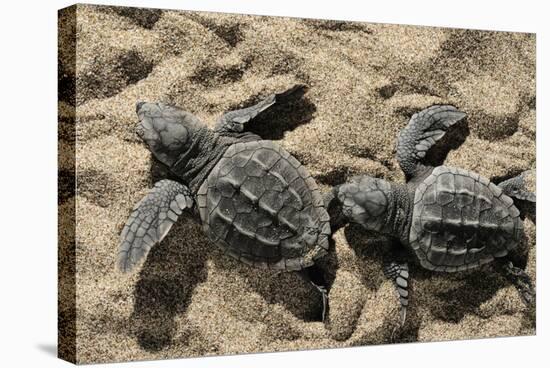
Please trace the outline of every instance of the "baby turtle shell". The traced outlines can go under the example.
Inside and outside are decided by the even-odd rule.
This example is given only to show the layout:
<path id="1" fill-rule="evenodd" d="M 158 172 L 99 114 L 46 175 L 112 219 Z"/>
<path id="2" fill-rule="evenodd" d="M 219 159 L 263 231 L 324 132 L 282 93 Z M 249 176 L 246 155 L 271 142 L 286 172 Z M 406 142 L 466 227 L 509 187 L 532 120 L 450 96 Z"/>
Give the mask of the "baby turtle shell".
<path id="1" fill-rule="evenodd" d="M 502 257 L 518 245 L 523 231 L 523 225 L 512 199 L 503 193 L 501 189 L 485 178 L 473 172 L 451 167 L 439 166 L 415 190 L 414 207 L 410 232 L 410 244 L 423 266 L 431 270 L 451 272 L 474 268 L 492 261 L 495 257 Z"/>
<path id="2" fill-rule="evenodd" d="M 235 144 L 230 146 L 197 192 L 197 204 L 205 233 L 229 255 L 245 263 L 260 267 L 291 271 L 299 270 L 313 265 L 314 261 L 327 253 L 330 233 L 329 217 L 323 205 L 322 197 L 316 183 L 301 164 L 285 150 L 270 141 L 261 140 Z"/>

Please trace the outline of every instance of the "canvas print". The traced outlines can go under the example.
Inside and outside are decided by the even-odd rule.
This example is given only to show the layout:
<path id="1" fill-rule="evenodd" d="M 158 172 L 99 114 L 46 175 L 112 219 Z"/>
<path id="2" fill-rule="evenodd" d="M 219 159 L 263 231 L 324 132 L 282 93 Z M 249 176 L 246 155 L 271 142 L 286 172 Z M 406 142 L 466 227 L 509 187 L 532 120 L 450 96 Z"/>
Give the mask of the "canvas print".
<path id="1" fill-rule="evenodd" d="M 510 336 L 535 334 L 536 286 L 536 148 L 535 34 L 521 33 L 106 6 L 76 5 L 59 11 L 59 357 L 77 363 L 112 362 Z"/>

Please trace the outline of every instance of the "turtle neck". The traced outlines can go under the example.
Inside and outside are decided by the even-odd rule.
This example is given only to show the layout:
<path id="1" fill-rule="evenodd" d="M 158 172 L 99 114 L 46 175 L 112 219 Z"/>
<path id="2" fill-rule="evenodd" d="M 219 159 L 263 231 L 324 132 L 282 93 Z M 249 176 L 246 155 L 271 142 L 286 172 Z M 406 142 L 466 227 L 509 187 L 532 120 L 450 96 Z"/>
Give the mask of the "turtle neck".
<path id="1" fill-rule="evenodd" d="M 192 138 L 192 143 L 190 147 L 178 157 L 177 161 L 171 166 L 170 170 L 180 178 L 186 184 L 193 193 L 196 193 L 200 185 L 223 155 L 229 146 L 237 142 L 239 140 L 234 138 L 221 136 L 205 127 L 195 132 Z"/>

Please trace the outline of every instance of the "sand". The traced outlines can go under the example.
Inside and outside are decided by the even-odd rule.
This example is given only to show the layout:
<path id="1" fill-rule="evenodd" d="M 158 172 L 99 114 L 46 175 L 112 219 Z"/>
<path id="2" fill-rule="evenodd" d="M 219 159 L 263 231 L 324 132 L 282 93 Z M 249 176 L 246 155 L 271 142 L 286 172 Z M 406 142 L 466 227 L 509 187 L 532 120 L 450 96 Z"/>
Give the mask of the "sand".
<path id="1" fill-rule="evenodd" d="M 392 284 L 383 277 L 382 262 L 389 254 L 389 240 L 350 226 L 334 234 L 334 250 L 321 264 L 330 287 L 330 309 L 326 324 L 319 321 L 320 299 L 314 288 L 295 274 L 254 269 L 222 255 L 191 220 L 181 220 L 162 243 L 152 250 L 145 264 L 134 274 L 122 275 L 115 270 L 118 236 L 132 207 L 162 175 L 134 131 L 136 101 L 164 101 L 185 108 L 210 125 L 222 111 L 246 105 L 298 83 L 309 85 L 307 94 L 284 109 L 262 118 L 255 130 L 286 148 L 306 166 L 324 191 L 355 174 L 365 173 L 399 182 L 405 181 L 394 156 L 396 135 L 413 113 L 434 103 L 451 103 L 468 113 L 467 121 L 458 125 L 428 157 L 430 161 L 470 169 L 496 181 L 535 167 L 535 37 L 531 34 L 476 31 L 392 25 L 106 7 L 78 5 L 76 25 L 68 13 L 60 20 L 67 30 L 62 32 L 60 112 L 60 176 L 69 180 L 76 165 L 76 193 L 69 182 L 60 185 L 60 208 L 63 214 L 76 213 L 76 224 L 65 217 L 60 218 L 60 259 L 65 261 L 60 273 L 60 331 L 69 337 L 61 338 L 60 355 L 72 356 L 79 363 L 105 362 L 336 347 L 418 341 L 432 341 L 535 334 L 534 312 L 525 309 L 514 287 L 490 268 L 454 275 L 430 273 L 412 264 L 412 303 L 406 326 L 398 329 L 398 302 Z M 528 273 L 535 279 L 535 216 L 529 207 L 530 215 L 525 218 L 526 237 L 522 259 Z M 71 46 L 71 30 L 76 32 L 76 63 Z M 76 288 L 70 273 L 76 269 Z"/>

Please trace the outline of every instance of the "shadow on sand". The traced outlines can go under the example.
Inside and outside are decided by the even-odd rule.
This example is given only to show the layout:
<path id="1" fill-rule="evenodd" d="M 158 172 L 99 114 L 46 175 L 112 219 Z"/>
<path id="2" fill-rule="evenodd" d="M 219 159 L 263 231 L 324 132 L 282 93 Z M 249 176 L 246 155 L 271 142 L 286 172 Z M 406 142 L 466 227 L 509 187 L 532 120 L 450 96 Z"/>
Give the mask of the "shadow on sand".
<path id="1" fill-rule="evenodd" d="M 205 265 L 209 245 L 205 239 L 182 241 L 187 238 L 184 234 L 189 227 L 194 225 L 192 221 L 179 221 L 163 241 L 152 248 L 142 269 L 134 291 L 135 302 L 133 312 L 130 319 L 130 323 L 141 347 L 149 351 L 157 351 L 169 344 L 175 332 L 176 325 L 175 320 L 176 315 L 185 313 L 189 304 L 192 293 L 197 284 L 207 279 Z"/>

